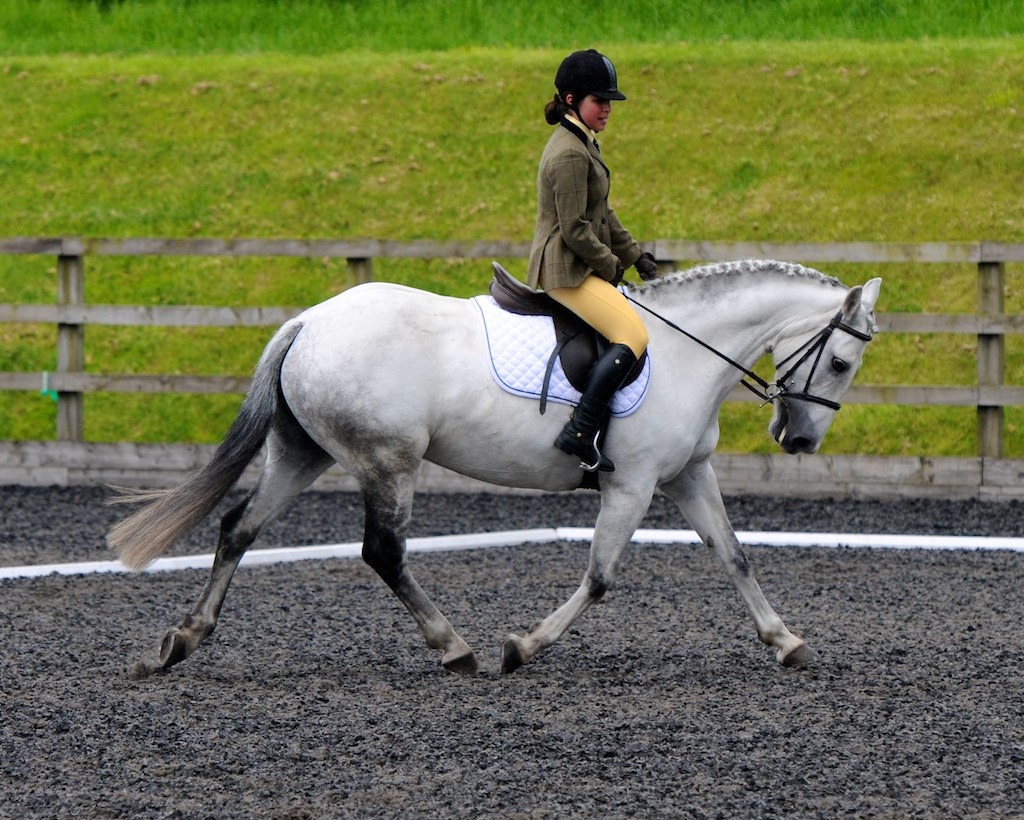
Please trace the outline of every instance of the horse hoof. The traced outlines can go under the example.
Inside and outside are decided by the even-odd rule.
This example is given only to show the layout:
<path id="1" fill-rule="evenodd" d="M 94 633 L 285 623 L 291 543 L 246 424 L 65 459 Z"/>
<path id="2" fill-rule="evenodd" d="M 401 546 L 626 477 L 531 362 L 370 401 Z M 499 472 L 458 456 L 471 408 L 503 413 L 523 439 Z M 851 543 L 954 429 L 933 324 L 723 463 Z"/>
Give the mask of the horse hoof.
<path id="1" fill-rule="evenodd" d="M 478 670 L 478 663 L 474 653 L 470 651 L 461 655 L 451 658 L 445 657 L 442 661 L 442 665 L 447 671 L 459 674 L 468 675 L 475 674 Z"/>
<path id="2" fill-rule="evenodd" d="M 525 662 L 520 645 L 520 640 L 516 635 L 511 635 L 503 642 L 502 649 L 502 654 L 501 671 L 504 673 L 510 673 L 522 666 Z"/>
<path id="3" fill-rule="evenodd" d="M 166 669 L 184 660 L 188 655 L 188 647 L 184 636 L 178 629 L 172 629 L 166 633 L 161 643 L 158 668 Z"/>
<path id="4" fill-rule="evenodd" d="M 805 643 L 802 643 L 784 655 L 780 655 L 779 662 L 784 666 L 790 668 L 794 668 L 806 666 L 811 664 L 818 660 L 818 654 Z"/>

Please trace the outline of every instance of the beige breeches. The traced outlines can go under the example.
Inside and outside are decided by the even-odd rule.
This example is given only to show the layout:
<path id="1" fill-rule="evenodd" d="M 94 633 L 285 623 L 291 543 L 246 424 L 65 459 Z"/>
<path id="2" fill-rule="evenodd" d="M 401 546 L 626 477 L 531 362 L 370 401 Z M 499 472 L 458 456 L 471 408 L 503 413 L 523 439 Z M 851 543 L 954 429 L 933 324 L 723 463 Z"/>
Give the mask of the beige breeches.
<path id="1" fill-rule="evenodd" d="M 589 275 L 579 286 L 549 290 L 548 295 L 578 316 L 613 344 L 625 344 L 639 358 L 647 348 L 648 334 L 640 317 L 620 291 L 610 283 L 596 275 Z"/>

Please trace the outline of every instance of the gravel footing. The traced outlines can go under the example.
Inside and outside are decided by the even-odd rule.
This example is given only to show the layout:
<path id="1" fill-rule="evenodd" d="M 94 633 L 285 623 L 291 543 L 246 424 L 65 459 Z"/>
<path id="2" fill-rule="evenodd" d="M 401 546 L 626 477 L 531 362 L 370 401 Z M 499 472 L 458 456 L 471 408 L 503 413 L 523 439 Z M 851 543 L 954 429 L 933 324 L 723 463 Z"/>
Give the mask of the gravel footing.
<path id="1" fill-rule="evenodd" d="M 566 601 L 578 584 L 588 557 L 585 544 L 554 543 L 453 553 L 415 554 L 410 561 L 422 585 L 477 652 L 485 671 L 469 678 L 446 674 L 397 600 L 360 560 L 333 560 L 240 569 L 229 592 L 218 630 L 193 657 L 164 675 L 132 682 L 124 669 L 137 656 L 154 652 L 164 631 L 189 610 L 205 581 L 205 571 L 0 580 L 0 701 L 0 817 L 667 817 L 915 817 L 1024 816 L 1024 554 L 749 547 L 748 556 L 766 593 L 788 624 L 817 650 L 821 659 L 807 670 L 781 670 L 757 639 L 746 607 L 702 547 L 631 546 L 613 588 L 558 644 L 510 676 L 497 672 L 500 641 Z M 1021 536 L 1024 532 L 1024 506 L 1018 503 L 822 501 L 733 497 L 726 501 L 737 529 Z M 102 534 L 125 510 L 103 506 L 104 489 L 0 487 L 0 565 L 110 559 Z M 418 497 L 412 535 L 594 524 L 598 497 L 582 493 L 560 496 L 434 495 Z M 262 535 L 256 547 L 359 540 L 362 505 L 353 493 L 306 493 Z M 174 550 L 180 554 L 212 550 L 220 510 Z M 643 527 L 685 527 L 665 499 L 656 500 Z"/>

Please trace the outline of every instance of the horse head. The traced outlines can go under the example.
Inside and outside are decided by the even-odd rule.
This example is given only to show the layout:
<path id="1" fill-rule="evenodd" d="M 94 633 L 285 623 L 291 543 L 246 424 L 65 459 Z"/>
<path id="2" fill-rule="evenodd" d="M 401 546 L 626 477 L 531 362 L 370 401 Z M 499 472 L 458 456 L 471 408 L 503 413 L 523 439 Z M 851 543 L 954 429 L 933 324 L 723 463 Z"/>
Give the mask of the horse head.
<path id="1" fill-rule="evenodd" d="M 875 277 L 862 286 L 855 286 L 849 290 L 839 311 L 826 326 L 782 359 L 775 359 L 774 411 L 768 430 L 784 451 L 791 454 L 817 452 L 840 405 L 839 401 L 848 389 L 861 365 L 864 348 L 876 332 L 874 312 L 882 281 Z"/>

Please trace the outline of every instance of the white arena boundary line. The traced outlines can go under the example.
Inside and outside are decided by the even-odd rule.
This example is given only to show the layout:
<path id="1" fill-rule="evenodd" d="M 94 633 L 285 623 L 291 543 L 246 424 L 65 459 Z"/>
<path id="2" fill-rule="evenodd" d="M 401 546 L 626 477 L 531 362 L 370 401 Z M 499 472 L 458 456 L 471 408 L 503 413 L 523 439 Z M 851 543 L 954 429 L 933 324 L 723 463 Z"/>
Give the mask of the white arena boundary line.
<path id="1" fill-rule="evenodd" d="M 843 548 L 951 550 L 997 550 L 1024 552 L 1024 538 L 877 534 L 855 534 L 739 531 L 736 535 L 741 544 L 752 546 L 788 546 L 822 548 Z M 593 528 L 562 527 L 408 539 L 408 550 L 412 552 L 448 551 L 563 541 L 589 541 L 593 535 Z M 243 567 L 306 560 L 360 557 L 361 542 L 249 550 L 240 562 Z M 75 575 L 129 572 L 119 560 L 22 566 L 0 567 L 0 579 L 32 578 L 54 574 Z M 700 540 L 693 530 L 636 530 L 632 540 L 633 544 L 699 544 Z M 152 563 L 144 572 L 158 572 L 185 569 L 207 569 L 212 565 L 213 553 L 160 558 Z"/>

